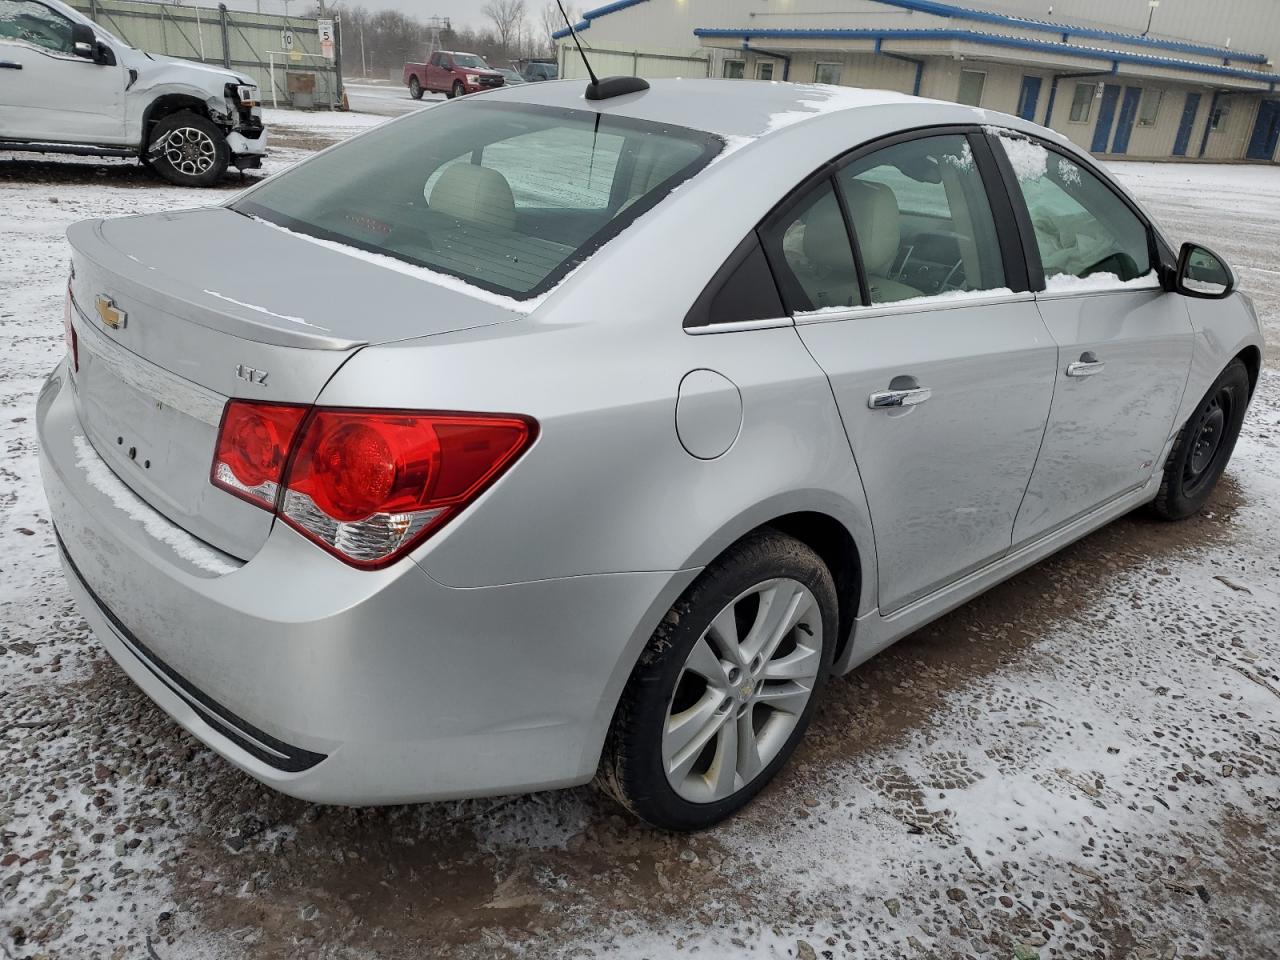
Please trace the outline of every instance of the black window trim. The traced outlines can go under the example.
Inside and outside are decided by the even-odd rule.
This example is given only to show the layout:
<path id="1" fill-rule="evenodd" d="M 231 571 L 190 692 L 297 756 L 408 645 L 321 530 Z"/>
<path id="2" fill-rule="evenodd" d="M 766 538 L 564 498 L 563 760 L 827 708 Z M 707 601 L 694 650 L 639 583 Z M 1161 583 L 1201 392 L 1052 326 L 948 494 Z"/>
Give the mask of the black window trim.
<path id="1" fill-rule="evenodd" d="M 1149 256 L 1163 290 L 1169 292 L 1176 277 L 1176 257 L 1148 215 L 1092 162 L 1037 135 L 1014 128 L 984 128 L 987 148 L 995 160 L 1005 185 L 1005 192 L 1014 207 L 1023 253 L 1031 283 L 1030 289 L 1038 295 L 1046 292 L 1047 284 L 1033 226 L 1024 196 L 1006 152 L 997 142 L 1001 136 L 1031 141 L 1088 172 L 1131 212 L 1146 229 Z M 1109 291 L 1089 291 L 1093 293 L 1105 293 Z"/>

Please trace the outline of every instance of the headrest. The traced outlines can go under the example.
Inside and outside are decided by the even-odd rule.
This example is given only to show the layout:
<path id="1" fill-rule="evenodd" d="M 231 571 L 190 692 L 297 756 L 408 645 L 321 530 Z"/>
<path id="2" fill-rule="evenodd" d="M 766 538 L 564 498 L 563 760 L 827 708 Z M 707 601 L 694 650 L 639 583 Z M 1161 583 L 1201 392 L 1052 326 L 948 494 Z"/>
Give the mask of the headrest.
<path id="1" fill-rule="evenodd" d="M 864 267 L 868 274 L 886 275 L 897 257 L 901 241 L 900 211 L 892 190 L 884 184 L 855 180 L 843 180 L 845 191 L 863 260 Z"/>
<path id="2" fill-rule="evenodd" d="M 802 240 L 802 247 L 805 257 L 816 270 L 848 272 L 850 263 L 850 251 L 845 223 L 836 198 L 828 193 L 813 206 L 804 216 L 804 230 Z"/>
<path id="3" fill-rule="evenodd" d="M 432 189 L 428 202 L 433 211 L 462 220 L 507 230 L 514 230 L 516 217 L 513 193 L 506 178 L 495 170 L 471 163 L 454 163 L 443 171 Z"/>

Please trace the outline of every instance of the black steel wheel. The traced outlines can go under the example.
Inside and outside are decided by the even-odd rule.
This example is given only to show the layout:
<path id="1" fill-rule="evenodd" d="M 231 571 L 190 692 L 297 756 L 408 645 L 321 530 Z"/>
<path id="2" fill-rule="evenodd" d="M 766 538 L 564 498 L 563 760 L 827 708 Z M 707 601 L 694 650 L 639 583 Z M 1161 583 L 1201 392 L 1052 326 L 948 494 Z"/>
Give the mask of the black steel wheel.
<path id="1" fill-rule="evenodd" d="M 1210 388 L 1179 434 L 1165 467 L 1162 485 L 1153 506 L 1155 513 L 1166 520 L 1184 519 L 1200 510 L 1208 499 L 1229 461 L 1242 425 L 1250 394 L 1250 383 L 1247 368 L 1236 358 L 1226 368 Z"/>

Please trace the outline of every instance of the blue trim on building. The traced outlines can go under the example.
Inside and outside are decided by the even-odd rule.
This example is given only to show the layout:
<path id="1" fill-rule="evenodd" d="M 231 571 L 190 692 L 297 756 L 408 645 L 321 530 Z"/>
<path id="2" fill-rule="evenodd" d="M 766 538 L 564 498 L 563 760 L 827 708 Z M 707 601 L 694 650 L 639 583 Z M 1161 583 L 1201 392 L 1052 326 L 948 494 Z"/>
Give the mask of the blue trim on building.
<path id="1" fill-rule="evenodd" d="M 1269 84 L 1273 90 L 1280 79 L 1276 73 L 1142 54 L 965 30 L 938 29 L 805 29 L 697 28 L 692 32 L 699 38 L 781 39 L 908 40 L 959 40 L 1000 47 L 1048 52 L 1083 59 L 1111 61 L 1113 65 L 1127 63 L 1166 68 L 1214 76 L 1225 76 Z"/>
<path id="2" fill-rule="evenodd" d="M 880 3 L 913 11 L 945 17 L 997 24 L 1058 34 L 1064 42 L 1071 36 L 1106 40 L 1140 46 L 1147 46 L 1179 52 L 1252 63 L 1265 64 L 1270 60 L 1268 55 L 1234 51 L 1229 48 L 1171 40 L 1042 20 L 973 9 L 934 0 L 875 0 Z"/>
<path id="3" fill-rule="evenodd" d="M 578 23 L 574 25 L 574 29 L 579 33 L 589 28 L 592 20 L 647 2 L 649 0 L 614 0 L 614 2 L 586 11 L 582 15 L 583 19 Z M 566 28 L 555 31 L 552 35 L 553 39 L 562 39 L 570 36 L 570 31 Z"/>

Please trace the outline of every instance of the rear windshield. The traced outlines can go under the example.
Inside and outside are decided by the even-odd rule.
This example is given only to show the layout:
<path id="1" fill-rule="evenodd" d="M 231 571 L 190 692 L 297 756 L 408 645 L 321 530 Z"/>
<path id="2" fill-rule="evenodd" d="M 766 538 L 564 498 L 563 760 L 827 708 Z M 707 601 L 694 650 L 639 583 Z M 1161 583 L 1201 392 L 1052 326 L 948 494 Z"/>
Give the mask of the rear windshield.
<path id="1" fill-rule="evenodd" d="M 724 143 L 708 133 L 585 111 L 469 100 L 424 110 L 371 131 L 263 183 L 231 208 L 315 237 L 335 241 L 457 276 L 483 289 L 521 299 L 537 296 L 710 161 Z"/>

